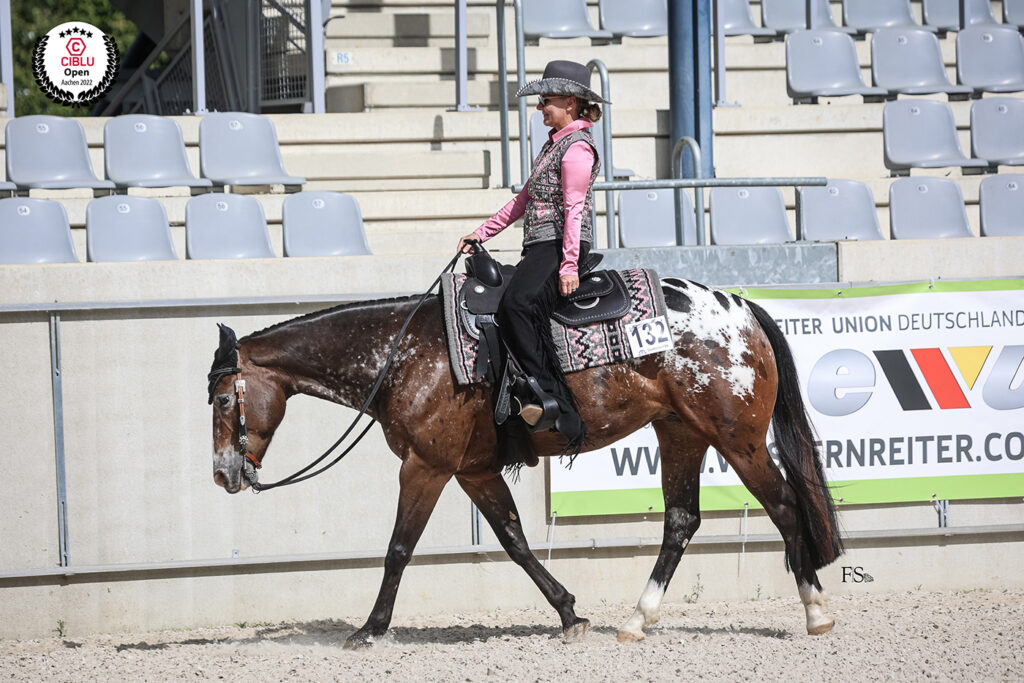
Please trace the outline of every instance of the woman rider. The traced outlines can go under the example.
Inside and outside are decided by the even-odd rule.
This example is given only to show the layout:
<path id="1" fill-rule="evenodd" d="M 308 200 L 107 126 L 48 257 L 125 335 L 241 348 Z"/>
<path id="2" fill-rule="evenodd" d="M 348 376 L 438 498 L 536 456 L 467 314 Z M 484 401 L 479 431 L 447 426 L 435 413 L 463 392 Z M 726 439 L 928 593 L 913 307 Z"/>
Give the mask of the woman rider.
<path id="1" fill-rule="evenodd" d="M 502 337 L 526 374 L 533 376 L 543 391 L 554 397 L 560 411 L 554 426 L 568 439 L 567 452 L 579 452 L 586 430 L 578 411 L 575 398 L 564 379 L 550 336 L 550 315 L 559 295 L 566 297 L 579 287 L 579 264 L 584 262 L 593 242 L 592 210 L 593 204 L 592 186 L 601 166 L 590 128 L 602 116 L 598 102 L 609 103 L 590 89 L 590 70 L 582 64 L 562 60 L 548 62 L 541 79 L 530 82 L 517 92 L 517 97 L 536 94 L 545 125 L 550 126 L 549 138 L 535 161 L 534 168 L 523 191 L 479 227 L 460 239 L 460 249 L 468 253 L 470 240 L 486 241 L 524 216 L 524 238 L 521 259 L 499 305 L 498 322 Z M 550 423 L 551 415 L 543 415 L 539 405 L 525 405 L 519 413 L 528 424 Z"/>

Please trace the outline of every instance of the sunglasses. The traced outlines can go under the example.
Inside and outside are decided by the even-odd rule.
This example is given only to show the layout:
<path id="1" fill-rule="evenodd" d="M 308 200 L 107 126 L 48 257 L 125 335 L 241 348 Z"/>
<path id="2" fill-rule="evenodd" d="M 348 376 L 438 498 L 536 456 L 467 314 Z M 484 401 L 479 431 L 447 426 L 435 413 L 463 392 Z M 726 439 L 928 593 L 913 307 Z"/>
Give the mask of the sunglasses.
<path id="1" fill-rule="evenodd" d="M 554 100 L 559 99 L 567 99 L 568 96 L 554 95 L 550 95 L 546 96 L 539 96 L 538 103 L 541 108 L 545 107 L 549 104 Z"/>

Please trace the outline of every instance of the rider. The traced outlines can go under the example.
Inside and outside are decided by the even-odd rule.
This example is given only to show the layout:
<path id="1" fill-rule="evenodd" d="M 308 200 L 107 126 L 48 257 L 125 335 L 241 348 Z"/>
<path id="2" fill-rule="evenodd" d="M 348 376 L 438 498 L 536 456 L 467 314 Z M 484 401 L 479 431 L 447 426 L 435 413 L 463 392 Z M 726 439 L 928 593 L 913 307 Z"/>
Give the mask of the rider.
<path id="1" fill-rule="evenodd" d="M 550 328 L 550 315 L 559 295 L 566 297 L 579 287 L 579 263 L 584 262 L 593 242 L 593 185 L 601 165 L 590 127 L 601 118 L 600 103 L 611 104 L 590 89 L 590 70 L 582 64 L 561 60 L 548 62 L 541 79 L 528 83 L 517 92 L 517 96 L 540 95 L 537 107 L 543 114 L 543 122 L 551 128 L 548 139 L 538 155 L 526 186 L 518 195 L 473 232 L 461 238 L 459 248 L 464 252 L 470 251 L 469 240 L 486 241 L 524 216 L 524 235 L 522 257 L 499 305 L 498 322 L 502 337 L 526 373 L 536 379 L 541 389 L 555 398 L 559 411 L 555 426 L 569 442 L 565 452 L 579 452 L 586 429 L 577 409 L 576 400 L 565 380 L 554 349 Z M 549 421 L 540 405 L 525 405 L 519 413 L 530 426 Z"/>

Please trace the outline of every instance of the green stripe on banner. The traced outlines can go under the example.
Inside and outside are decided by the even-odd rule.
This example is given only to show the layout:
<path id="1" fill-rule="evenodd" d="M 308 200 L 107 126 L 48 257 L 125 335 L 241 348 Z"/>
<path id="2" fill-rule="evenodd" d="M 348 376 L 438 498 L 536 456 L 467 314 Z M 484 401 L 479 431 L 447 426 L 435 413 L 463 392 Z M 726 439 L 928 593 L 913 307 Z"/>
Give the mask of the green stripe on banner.
<path id="1" fill-rule="evenodd" d="M 1009 291 L 1024 289 L 1024 279 L 999 279 L 995 280 L 961 281 L 940 281 L 843 288 L 803 288 L 781 289 L 755 288 L 728 288 L 727 291 L 749 299 L 776 299 L 799 300 L 826 299 L 839 297 L 846 298 L 860 298 L 872 296 L 915 293 Z"/>
<path id="2" fill-rule="evenodd" d="M 1024 473 L 973 475 L 844 481 L 830 482 L 834 497 L 840 505 L 930 501 L 934 497 L 940 500 L 957 500 L 1014 497 L 1024 496 Z M 665 512 L 661 488 L 567 492 L 553 492 L 550 496 L 551 511 L 559 517 L 654 513 Z M 701 489 L 701 511 L 708 511 L 742 509 L 747 502 L 751 509 L 761 509 L 760 505 L 743 486 L 719 486 Z"/>

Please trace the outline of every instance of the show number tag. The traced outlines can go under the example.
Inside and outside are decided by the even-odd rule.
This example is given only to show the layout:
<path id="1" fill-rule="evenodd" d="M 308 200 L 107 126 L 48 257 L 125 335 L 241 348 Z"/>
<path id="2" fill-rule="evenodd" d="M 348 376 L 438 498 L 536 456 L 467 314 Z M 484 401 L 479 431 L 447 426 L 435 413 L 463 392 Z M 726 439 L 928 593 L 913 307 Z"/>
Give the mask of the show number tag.
<path id="1" fill-rule="evenodd" d="M 633 357 L 638 357 L 649 354 L 671 350 L 673 346 L 673 342 L 668 324 L 664 315 L 631 323 L 626 326 L 626 331 Z"/>

